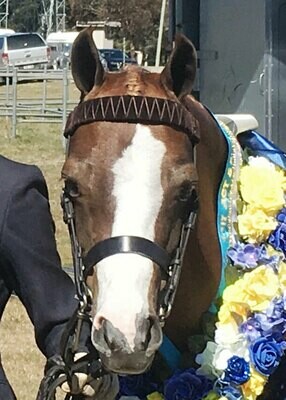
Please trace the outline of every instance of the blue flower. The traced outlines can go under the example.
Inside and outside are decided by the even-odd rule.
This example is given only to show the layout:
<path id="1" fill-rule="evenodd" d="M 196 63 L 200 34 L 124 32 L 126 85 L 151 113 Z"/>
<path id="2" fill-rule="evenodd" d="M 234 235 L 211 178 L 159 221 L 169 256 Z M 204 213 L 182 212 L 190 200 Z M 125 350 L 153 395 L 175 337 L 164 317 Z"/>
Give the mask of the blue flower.
<path id="1" fill-rule="evenodd" d="M 139 375 L 119 376 L 120 391 L 117 398 L 120 398 L 122 396 L 136 396 L 141 399 L 145 399 L 147 395 L 153 392 L 158 390 L 158 386 L 156 383 L 152 382 L 152 378 L 151 374 L 147 372 Z"/>
<path id="2" fill-rule="evenodd" d="M 282 341 L 286 330 L 286 316 L 284 308 L 284 302 L 282 297 L 272 301 L 269 306 L 264 313 L 256 313 L 255 315 L 257 319 L 260 323 L 261 329 L 263 336 L 272 336 L 276 335 L 275 339 L 278 341 Z"/>
<path id="3" fill-rule="evenodd" d="M 211 381 L 204 376 L 196 375 L 195 371 L 193 368 L 183 371 L 179 371 L 166 381 L 164 387 L 164 396 L 165 400 L 199 400 L 203 397 L 211 390 L 213 386 Z"/>
<path id="4" fill-rule="evenodd" d="M 261 325 L 259 320 L 254 317 L 249 317 L 246 321 L 241 324 L 239 328 L 240 333 L 242 333 L 247 340 L 247 341 L 252 342 L 262 336 L 261 329 Z"/>
<path id="5" fill-rule="evenodd" d="M 260 265 L 268 265 L 276 269 L 281 257 L 281 255 L 272 255 L 270 256 L 267 252 L 266 246 L 263 244 L 259 245 L 239 243 L 237 243 L 229 249 L 227 254 L 231 261 L 234 266 L 239 267 L 243 270 L 250 270 L 255 268 Z"/>
<path id="6" fill-rule="evenodd" d="M 278 221 L 278 222 L 282 223 L 286 223 L 286 208 L 284 208 L 280 210 L 276 217 L 276 218 Z"/>
<path id="7" fill-rule="evenodd" d="M 250 269 L 254 268 L 258 265 L 258 261 L 261 255 L 262 249 L 258 246 L 252 245 L 254 244 L 248 244 L 238 243 L 231 247 L 228 251 L 228 256 L 234 265 L 238 266 L 244 269 Z"/>
<path id="8" fill-rule="evenodd" d="M 249 363 L 245 361 L 246 360 L 242 358 L 237 356 L 233 356 L 228 360 L 228 364 L 226 369 L 225 372 L 223 380 L 226 382 L 229 382 L 238 385 L 240 385 L 248 381 L 250 377 L 250 368 Z"/>
<path id="9" fill-rule="evenodd" d="M 240 388 L 235 386 L 220 379 L 218 379 L 215 384 L 214 387 L 215 390 L 220 396 L 225 397 L 229 400 L 242 400 L 243 398 Z"/>
<path id="10" fill-rule="evenodd" d="M 279 320 L 282 318 L 284 319 L 286 315 L 285 312 L 285 298 L 282 296 L 278 297 L 272 300 L 266 311 L 266 315 L 273 321 Z"/>
<path id="11" fill-rule="evenodd" d="M 240 325 L 239 330 L 249 342 L 253 342 L 261 337 L 270 337 L 277 342 L 283 342 L 286 331 L 286 313 L 285 309 L 286 303 L 286 296 L 280 296 L 271 301 L 267 309 L 263 312 L 256 312 Z"/>
<path id="12" fill-rule="evenodd" d="M 279 224 L 275 230 L 271 233 L 268 239 L 269 244 L 271 244 L 274 248 L 275 249 L 284 253 L 284 257 L 286 254 L 286 223 L 282 222 L 284 223 Z"/>
<path id="13" fill-rule="evenodd" d="M 279 341 L 283 340 L 283 336 L 285 329 L 285 322 L 284 318 L 276 319 L 269 317 L 264 313 L 257 313 L 255 314 L 255 318 L 258 322 L 259 320 L 261 336 L 268 337 L 270 336 L 279 342 Z"/>
<path id="14" fill-rule="evenodd" d="M 265 337 L 261 337 L 254 342 L 250 347 L 250 353 L 251 361 L 255 367 L 256 370 L 263 375 L 268 376 L 272 374 L 279 364 L 283 353 L 283 346 L 275 341 L 272 337 L 269 338 Z"/>

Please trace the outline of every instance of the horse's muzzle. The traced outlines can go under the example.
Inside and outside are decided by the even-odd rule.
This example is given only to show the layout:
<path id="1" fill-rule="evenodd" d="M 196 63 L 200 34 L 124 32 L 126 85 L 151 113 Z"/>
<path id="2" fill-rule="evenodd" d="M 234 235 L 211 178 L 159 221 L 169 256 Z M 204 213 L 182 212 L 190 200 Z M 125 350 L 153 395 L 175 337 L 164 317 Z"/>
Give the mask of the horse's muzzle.
<path id="1" fill-rule="evenodd" d="M 155 352 L 159 348 L 162 341 L 162 331 L 159 322 L 157 319 L 145 319 L 139 326 L 138 325 L 133 348 L 130 347 L 124 334 L 118 329 L 114 327 L 110 321 L 106 320 L 102 323 L 102 326 L 98 330 L 93 327 L 92 334 L 92 341 L 95 348 L 99 351 L 102 362 L 105 368 L 112 372 L 124 374 L 139 374 L 148 369 L 153 359 Z"/>

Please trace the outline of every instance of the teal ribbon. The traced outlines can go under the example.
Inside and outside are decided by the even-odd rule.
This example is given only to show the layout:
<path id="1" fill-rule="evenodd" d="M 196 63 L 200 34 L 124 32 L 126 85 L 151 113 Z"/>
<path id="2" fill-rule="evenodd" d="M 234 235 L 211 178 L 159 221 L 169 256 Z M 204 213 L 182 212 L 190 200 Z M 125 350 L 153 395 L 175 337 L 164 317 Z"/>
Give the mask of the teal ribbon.
<path id="1" fill-rule="evenodd" d="M 181 354 L 180 352 L 171 340 L 165 335 L 163 337 L 163 341 L 159 349 L 159 351 L 161 355 L 172 372 L 179 368 L 179 364 L 181 359 Z"/>
<path id="2" fill-rule="evenodd" d="M 225 270 L 228 263 L 227 251 L 233 244 L 234 235 L 233 226 L 233 206 L 234 208 L 237 194 L 237 180 L 238 178 L 237 173 L 239 167 L 237 164 L 241 162 L 241 148 L 234 134 L 219 123 L 215 116 L 208 110 L 215 121 L 226 141 L 227 145 L 227 158 L 223 175 L 218 192 L 217 203 L 217 229 L 222 261 L 221 266 L 221 277 L 215 300 L 221 296 L 226 286 L 225 277 Z M 209 310 L 215 314 L 218 310 L 213 302 Z"/>

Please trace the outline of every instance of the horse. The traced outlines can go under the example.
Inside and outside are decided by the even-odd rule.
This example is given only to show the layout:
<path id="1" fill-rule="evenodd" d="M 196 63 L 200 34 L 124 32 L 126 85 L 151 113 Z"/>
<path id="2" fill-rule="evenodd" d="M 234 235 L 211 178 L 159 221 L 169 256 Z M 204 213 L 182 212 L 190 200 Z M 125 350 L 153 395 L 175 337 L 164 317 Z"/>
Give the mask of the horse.
<path id="1" fill-rule="evenodd" d="M 181 353 L 187 352 L 189 335 L 200 333 L 202 318 L 216 296 L 220 282 L 222 260 L 217 231 L 217 196 L 227 157 L 227 145 L 214 118 L 206 108 L 191 95 L 196 75 L 197 58 L 194 46 L 184 35 L 178 35 L 171 56 L 161 73 L 154 73 L 138 66 L 130 65 L 117 72 L 108 72 L 104 70 L 92 37 L 92 29 L 88 28 L 79 34 L 73 46 L 71 61 L 73 79 L 80 92 L 80 102 L 68 120 L 65 134 L 68 138 L 67 155 L 62 171 L 66 195 L 73 201 L 76 238 L 84 260 L 86 284 L 90 295 L 91 340 L 99 355 L 105 370 L 118 374 L 139 374 L 149 369 L 162 342 L 163 331 Z M 190 215 L 195 218 L 183 247 L 179 244 Z M 179 262 L 170 268 L 170 261 L 179 253 Z"/>

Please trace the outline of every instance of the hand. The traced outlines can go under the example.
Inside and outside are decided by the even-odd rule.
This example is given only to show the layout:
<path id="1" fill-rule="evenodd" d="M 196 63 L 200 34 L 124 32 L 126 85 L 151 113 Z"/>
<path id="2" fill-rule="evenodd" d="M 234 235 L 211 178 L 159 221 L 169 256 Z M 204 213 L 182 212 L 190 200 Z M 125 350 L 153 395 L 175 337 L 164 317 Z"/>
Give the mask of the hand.
<path id="1" fill-rule="evenodd" d="M 74 374 L 77 378 L 77 387 L 76 389 L 77 393 L 72 394 L 82 394 L 90 399 L 94 398 L 96 394 L 96 400 L 114 400 L 119 390 L 119 386 L 118 379 L 116 375 L 111 373 L 105 375 L 99 378 L 95 378 L 82 372 Z M 69 386 L 67 382 L 64 382 L 60 388 L 66 393 L 70 393 L 71 391 Z M 87 354 L 85 353 L 77 353 L 75 356 L 75 362 Z"/>

